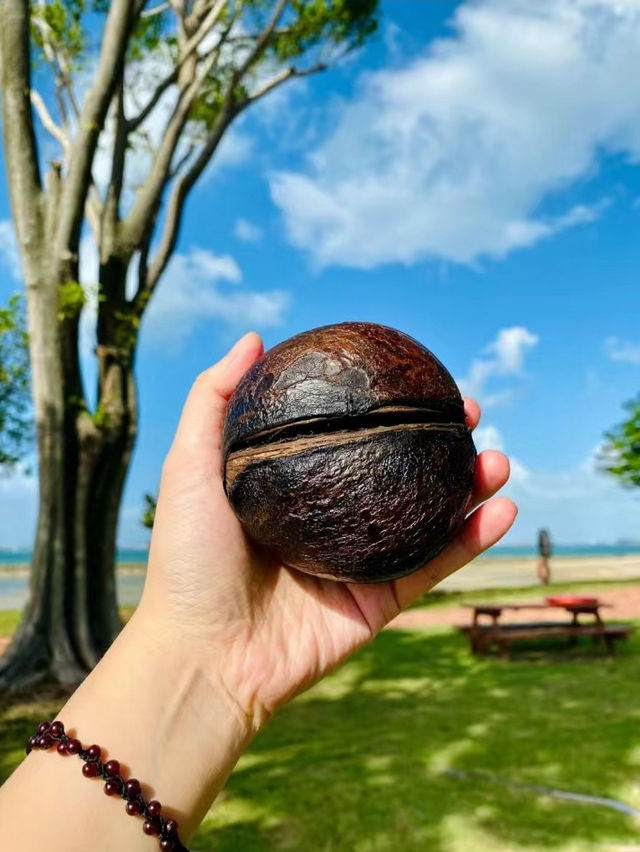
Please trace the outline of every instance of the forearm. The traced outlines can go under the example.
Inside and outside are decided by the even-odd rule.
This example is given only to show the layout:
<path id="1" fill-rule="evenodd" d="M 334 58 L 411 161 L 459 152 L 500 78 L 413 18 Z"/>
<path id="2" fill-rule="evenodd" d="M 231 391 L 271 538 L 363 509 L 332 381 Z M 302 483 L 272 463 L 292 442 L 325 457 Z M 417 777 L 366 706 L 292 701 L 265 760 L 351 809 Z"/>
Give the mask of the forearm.
<path id="1" fill-rule="evenodd" d="M 134 617 L 107 654 L 57 715 L 69 732 L 86 746 L 96 743 L 103 747 L 103 760 L 114 758 L 120 761 L 123 778 L 135 777 L 142 783 L 144 797 L 161 801 L 164 815 L 179 821 L 181 842 L 186 843 L 224 783 L 251 736 L 251 725 L 225 692 L 181 644 L 144 621 L 144 616 Z M 32 751 L 0 790 L 0 848 L 14 848 L 29 852 L 46 848 L 55 852 L 86 852 L 89 837 L 100 850 L 158 850 L 158 839 L 143 835 L 141 818 L 127 816 L 122 798 L 105 796 L 101 779 L 84 779 L 78 757 L 62 757 L 53 751 Z"/>

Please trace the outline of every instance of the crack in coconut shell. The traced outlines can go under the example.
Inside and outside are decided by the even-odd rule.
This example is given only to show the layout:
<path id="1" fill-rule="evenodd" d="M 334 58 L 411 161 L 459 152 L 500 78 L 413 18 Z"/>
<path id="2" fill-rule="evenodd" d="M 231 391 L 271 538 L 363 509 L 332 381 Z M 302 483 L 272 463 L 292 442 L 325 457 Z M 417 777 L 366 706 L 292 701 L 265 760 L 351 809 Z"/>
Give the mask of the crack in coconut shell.
<path id="1" fill-rule="evenodd" d="M 464 425 L 465 417 L 463 404 L 442 403 L 436 400 L 432 404 L 416 406 L 408 405 L 381 406 L 365 413 L 332 417 L 316 417 L 299 419 L 268 429 L 262 430 L 243 440 L 237 440 L 226 447 L 226 454 L 242 449 L 270 443 L 275 440 L 280 441 L 290 440 L 308 435 L 361 429 L 378 426 L 391 425 L 406 425 L 411 423 L 440 424 L 446 425 L 450 423 Z"/>
<path id="2" fill-rule="evenodd" d="M 250 466 L 274 459 L 279 459 L 291 456 L 319 447 L 336 446 L 369 439 L 381 434 L 394 431 L 417 430 L 451 431 L 467 429 L 466 425 L 458 423 L 404 422 L 388 425 L 383 425 L 346 429 L 292 438 L 288 440 L 272 442 L 266 445 L 262 444 L 231 452 L 227 457 L 225 468 L 225 487 L 228 494 L 236 478 Z"/>

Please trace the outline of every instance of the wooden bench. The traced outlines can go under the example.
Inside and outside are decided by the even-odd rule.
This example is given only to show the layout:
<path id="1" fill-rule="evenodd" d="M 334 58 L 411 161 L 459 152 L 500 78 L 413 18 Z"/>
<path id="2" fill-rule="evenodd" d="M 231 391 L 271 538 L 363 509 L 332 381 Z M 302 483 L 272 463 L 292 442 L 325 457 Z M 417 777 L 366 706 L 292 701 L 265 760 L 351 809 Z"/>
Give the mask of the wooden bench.
<path id="1" fill-rule="evenodd" d="M 596 641 L 604 641 L 609 652 L 614 653 L 616 641 L 628 638 L 633 628 L 625 625 L 597 623 L 593 624 L 575 624 L 571 622 L 531 622 L 533 623 L 477 624 L 459 626 L 459 631 L 469 636 L 472 653 L 479 653 L 488 650 L 493 646 L 497 647 L 503 656 L 507 656 L 510 646 L 513 642 L 539 639 L 568 637 L 572 644 L 581 636 L 591 636 Z"/>

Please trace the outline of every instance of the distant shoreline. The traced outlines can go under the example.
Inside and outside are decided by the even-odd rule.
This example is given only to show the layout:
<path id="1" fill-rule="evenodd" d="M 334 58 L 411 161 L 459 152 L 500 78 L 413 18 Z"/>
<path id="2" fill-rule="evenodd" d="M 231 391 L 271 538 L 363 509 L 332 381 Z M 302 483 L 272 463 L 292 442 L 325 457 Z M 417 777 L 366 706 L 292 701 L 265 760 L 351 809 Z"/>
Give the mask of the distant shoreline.
<path id="1" fill-rule="evenodd" d="M 621 541 L 615 544 L 599 544 L 579 545 L 553 544 L 553 560 L 583 559 L 606 560 L 624 558 L 640 558 L 640 543 L 630 540 L 625 542 Z M 506 565 L 523 560 L 530 561 L 538 558 L 537 549 L 533 546 L 521 545 L 499 545 L 491 549 L 479 557 L 484 566 L 489 562 Z M 28 573 L 31 554 L 28 550 L 8 550 L 0 548 L 0 577 L 12 576 L 17 577 Z M 118 548 L 116 556 L 118 563 L 118 573 L 136 575 L 145 574 L 148 555 L 148 551 L 144 549 Z"/>
<path id="2" fill-rule="evenodd" d="M 0 562 L 0 577 L 23 577 L 28 575 L 30 567 L 28 563 L 4 563 Z M 116 569 L 118 573 L 124 576 L 129 575 L 145 575 L 147 566 L 146 562 L 135 563 L 123 562 L 117 564 Z"/>
<path id="3" fill-rule="evenodd" d="M 618 569 L 624 577 L 637 576 L 640 580 L 640 552 L 615 554 L 608 553 L 563 554 L 552 557 L 551 561 L 552 575 L 557 572 L 561 575 L 579 573 L 587 580 L 593 572 L 594 578 L 616 574 Z M 538 557 L 534 554 L 499 553 L 491 551 L 479 557 L 471 563 L 474 569 L 490 575 L 496 572 L 499 576 L 506 572 L 514 572 L 526 574 L 535 570 L 535 565 Z M 29 566 L 27 562 L 13 564 L 0 562 L 0 578 L 6 579 L 27 577 L 29 573 Z M 147 567 L 146 562 L 132 562 L 124 560 L 117 564 L 117 573 L 121 576 L 145 576 Z M 444 585 L 451 584 L 446 580 Z M 468 571 L 471 566 L 463 571 Z"/>

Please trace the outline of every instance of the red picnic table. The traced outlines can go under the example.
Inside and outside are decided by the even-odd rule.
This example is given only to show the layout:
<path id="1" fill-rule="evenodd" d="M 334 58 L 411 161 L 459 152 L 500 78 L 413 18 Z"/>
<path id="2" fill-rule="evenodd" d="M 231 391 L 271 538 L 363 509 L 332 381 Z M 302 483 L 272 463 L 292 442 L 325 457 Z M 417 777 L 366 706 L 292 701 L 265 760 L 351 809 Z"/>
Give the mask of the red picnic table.
<path id="1" fill-rule="evenodd" d="M 578 636 L 592 636 L 595 642 L 604 641 L 611 653 L 616 640 L 627 638 L 631 631 L 629 626 L 605 623 L 600 614 L 600 610 L 608 606 L 597 599 L 578 596 L 556 596 L 547 598 L 545 602 L 505 603 L 482 603 L 467 606 L 473 611 L 472 623 L 458 628 L 469 636 L 472 653 L 479 653 L 488 650 L 493 646 L 497 647 L 503 656 L 507 655 L 511 644 L 516 641 L 546 638 L 568 637 L 570 644 L 576 643 Z M 500 619 L 505 610 L 548 610 L 552 608 L 569 613 L 572 620 L 550 620 L 506 623 Z M 579 620 L 580 615 L 592 616 L 589 622 Z M 489 623 L 482 621 L 483 616 L 490 619 Z"/>

